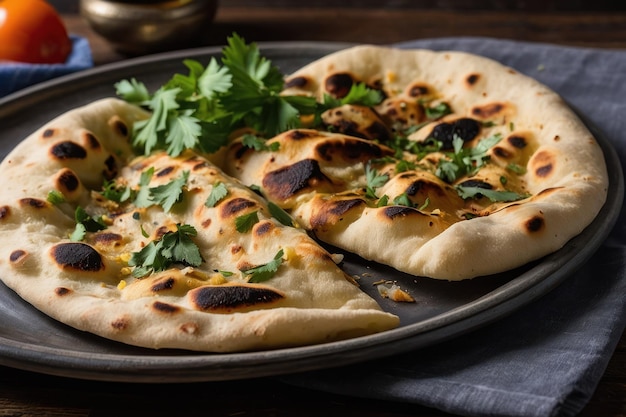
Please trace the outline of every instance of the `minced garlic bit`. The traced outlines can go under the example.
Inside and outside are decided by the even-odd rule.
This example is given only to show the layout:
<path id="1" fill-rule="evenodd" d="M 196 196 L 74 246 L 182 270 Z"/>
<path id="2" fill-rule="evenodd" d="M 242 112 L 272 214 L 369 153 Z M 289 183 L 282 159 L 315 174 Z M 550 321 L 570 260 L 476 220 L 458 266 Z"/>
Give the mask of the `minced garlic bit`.
<path id="1" fill-rule="evenodd" d="M 120 280 L 120 281 L 117 286 L 117 289 L 122 290 L 126 287 L 127 283 L 125 280 Z"/>
<path id="2" fill-rule="evenodd" d="M 401 289 L 398 285 L 392 283 L 390 284 L 381 283 L 377 285 L 377 289 L 379 293 L 382 297 L 390 299 L 397 302 L 415 302 L 415 299 L 405 291 Z"/>
<path id="3" fill-rule="evenodd" d="M 130 267 L 122 267 L 120 271 L 121 275 L 126 276 L 131 274 L 132 270 Z"/>

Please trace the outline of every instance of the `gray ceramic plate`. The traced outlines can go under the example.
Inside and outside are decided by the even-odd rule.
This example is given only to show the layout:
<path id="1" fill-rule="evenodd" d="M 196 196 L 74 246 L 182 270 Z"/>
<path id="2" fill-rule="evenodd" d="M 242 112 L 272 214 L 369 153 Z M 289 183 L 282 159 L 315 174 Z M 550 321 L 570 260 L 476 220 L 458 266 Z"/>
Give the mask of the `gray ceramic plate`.
<path id="1" fill-rule="evenodd" d="M 259 352 L 228 354 L 205 354 L 183 351 L 164 350 L 156 351 L 124 345 L 72 329 L 47 317 L 23 301 L 5 286 L 0 285 L 0 364 L 50 374 L 98 380 L 148 382 L 185 382 L 235 379 L 273 375 L 345 365 L 417 349 L 454 337 L 501 318 L 546 293 L 562 282 L 597 250 L 614 225 L 622 205 L 624 186 L 620 163 L 615 152 L 601 133 L 595 131 L 607 159 L 610 176 L 609 198 L 597 219 L 581 234 L 559 251 L 525 267 L 502 274 L 460 282 L 445 282 L 408 276 L 347 254 L 344 267 L 348 273 L 362 276 L 361 288 L 380 301 L 383 308 L 401 317 L 401 327 L 380 334 L 327 344 Z M 187 72 L 181 60 L 192 57 L 206 63 L 211 56 L 219 55 L 220 48 L 203 48 L 136 59 L 97 68 L 42 84 L 0 100 L 0 157 L 4 157 L 18 142 L 50 119 L 74 107 L 114 94 L 113 84 L 121 79 L 135 77 L 154 89 L 177 72 Z M 346 45 L 310 43 L 261 44 L 264 54 L 286 73 Z M 381 299 L 371 283 L 382 278 L 399 280 L 418 301 L 413 304 L 400 304 Z"/>

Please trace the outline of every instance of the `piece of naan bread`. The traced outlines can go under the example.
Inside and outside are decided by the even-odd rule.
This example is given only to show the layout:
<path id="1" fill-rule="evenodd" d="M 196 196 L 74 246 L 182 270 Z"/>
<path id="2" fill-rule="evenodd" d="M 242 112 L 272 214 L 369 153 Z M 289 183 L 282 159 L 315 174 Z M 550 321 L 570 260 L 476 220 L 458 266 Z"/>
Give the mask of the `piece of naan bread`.
<path id="1" fill-rule="evenodd" d="M 5 284 L 42 312 L 73 327 L 129 344 L 153 348 L 180 348 L 198 351 L 231 352 L 321 343 L 384 331 L 398 326 L 398 317 L 385 312 L 336 265 L 331 256 L 301 229 L 282 225 L 269 213 L 267 202 L 245 186 L 227 176 L 204 157 L 188 152 L 174 159 L 161 152 L 147 157 L 135 157 L 129 143 L 129 131 L 134 122 L 146 118 L 147 114 L 139 108 L 116 99 L 104 99 L 67 113 L 50 122 L 19 144 L 1 163 L 0 171 L 4 184 L 0 200 L 0 277 Z M 193 239 L 200 251 L 202 262 L 199 266 L 176 266 L 142 277 L 134 277 L 128 263 L 130 256 L 181 224 L 194 226 L 198 234 Z M 154 169 L 148 187 L 163 185 L 187 172 L 188 176 L 181 201 L 167 211 L 159 204 L 142 207 L 105 200 L 100 193 L 105 179 L 137 190 L 143 171 Z M 76 224 L 74 213 L 79 206 L 92 216 L 104 215 L 108 223 L 107 229 L 87 233 L 83 241 L 69 241 Z M 272 278 L 252 284 L 242 271 L 270 263 L 282 249 L 282 261 Z M 249 231 L 237 232 L 235 218 L 257 210 L 258 221 Z M 213 205 L 204 204 L 217 183 L 225 186 L 228 194 Z M 53 204 L 47 197 L 51 191 L 63 194 L 65 202 Z"/>

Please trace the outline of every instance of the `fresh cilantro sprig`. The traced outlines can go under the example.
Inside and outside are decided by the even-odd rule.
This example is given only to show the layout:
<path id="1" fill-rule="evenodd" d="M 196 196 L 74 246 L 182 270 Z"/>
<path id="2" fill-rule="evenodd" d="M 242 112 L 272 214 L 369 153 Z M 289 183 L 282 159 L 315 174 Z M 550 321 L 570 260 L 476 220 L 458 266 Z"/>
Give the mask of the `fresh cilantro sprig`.
<path id="1" fill-rule="evenodd" d="M 324 95 L 323 103 L 321 103 L 320 108 L 321 111 L 342 106 L 346 104 L 360 105 L 370 107 L 378 105 L 384 98 L 384 97 L 381 91 L 370 88 L 364 83 L 354 83 L 346 95 L 341 98 L 335 98 L 327 94 Z"/>
<path id="2" fill-rule="evenodd" d="M 150 181 L 154 173 L 154 168 L 151 167 L 141 173 L 139 184 L 139 188 L 135 195 L 134 204 L 138 207 L 148 207 L 154 205 L 161 205 L 165 211 L 169 212 L 173 206 L 182 200 L 184 187 L 185 187 L 189 176 L 189 171 L 183 171 L 180 176 L 165 184 L 154 187 L 150 187 Z"/>
<path id="3" fill-rule="evenodd" d="M 283 261 L 284 251 L 283 249 L 280 249 L 271 261 L 266 264 L 254 267 L 247 269 L 241 271 L 244 275 L 248 277 L 248 282 L 254 283 L 258 283 L 266 281 L 272 278 L 278 270 Z"/>
<path id="4" fill-rule="evenodd" d="M 474 147 L 464 147 L 464 140 L 455 135 L 453 139 L 453 152 L 446 153 L 447 159 L 440 160 L 435 173 L 438 177 L 447 182 L 452 183 L 458 179 L 466 175 L 471 175 L 483 166 L 489 158 L 487 151 L 501 140 L 501 134 L 496 134 L 483 139 Z"/>
<path id="5" fill-rule="evenodd" d="M 197 235 L 196 229 L 193 226 L 184 224 L 176 224 L 177 230 L 166 233 L 158 240 L 152 241 L 138 252 L 133 252 L 128 264 L 135 267 L 132 272 L 132 276 L 140 278 L 154 272 L 164 271 L 174 264 L 179 264 L 196 267 L 200 265 L 203 260 L 198 247 L 191 238 Z"/>
<path id="6" fill-rule="evenodd" d="M 228 190 L 225 184 L 220 182 L 216 182 L 213 186 L 210 193 L 205 202 L 205 206 L 210 208 L 215 206 L 223 199 L 228 195 Z"/>
<path id="7" fill-rule="evenodd" d="M 87 232 L 95 232 L 106 229 L 107 225 L 102 218 L 102 216 L 97 217 L 93 217 L 86 212 L 85 209 L 79 206 L 75 210 L 75 217 L 76 225 L 74 230 L 70 236 L 70 240 L 75 241 L 82 241 L 84 238 Z"/>
<path id="8" fill-rule="evenodd" d="M 376 199 L 378 198 L 374 190 L 383 186 L 389 179 L 389 175 L 385 174 L 380 174 L 376 169 L 372 168 L 370 164 L 366 164 L 365 168 L 366 180 L 366 192 L 365 197 L 371 199 Z"/>
<path id="9" fill-rule="evenodd" d="M 236 230 L 240 233 L 246 233 L 250 231 L 255 224 L 259 222 L 258 211 L 254 211 L 249 213 L 239 216 L 235 218 L 235 222 Z"/>
<path id="10" fill-rule="evenodd" d="M 527 196 L 510 191 L 506 191 L 487 189 L 480 187 L 459 185 L 455 187 L 460 197 L 464 199 L 485 197 L 494 202 L 506 202 L 517 201 L 527 197 Z"/>

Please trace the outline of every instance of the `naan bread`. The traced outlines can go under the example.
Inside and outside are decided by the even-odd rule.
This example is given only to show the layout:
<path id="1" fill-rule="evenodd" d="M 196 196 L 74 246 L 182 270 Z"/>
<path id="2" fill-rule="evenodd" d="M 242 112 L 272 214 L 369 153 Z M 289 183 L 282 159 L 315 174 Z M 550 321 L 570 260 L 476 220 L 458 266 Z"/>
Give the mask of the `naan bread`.
<path id="1" fill-rule="evenodd" d="M 321 116 L 328 131 L 301 129 L 282 133 L 266 143 L 280 143 L 278 151 L 254 152 L 242 146 L 240 139 L 230 144 L 225 171 L 249 185 L 259 185 L 267 197 L 291 212 L 301 225 L 327 243 L 414 275 L 456 281 L 506 271 L 556 251 L 593 221 L 606 199 L 608 177 L 602 150 L 586 126 L 556 93 L 534 80 L 492 60 L 465 53 L 404 50 L 373 46 L 359 46 L 331 54 L 289 75 L 284 93 L 314 96 L 321 102 L 326 94 L 338 99 L 347 95 L 353 84 L 362 83 L 383 93 L 385 100 L 374 107 L 343 105 L 328 111 Z M 407 153 L 403 157 L 418 166 L 398 173 L 395 162 L 381 162 L 395 153 L 387 145 L 400 130 L 417 129 L 408 138 L 417 143 L 435 137 L 451 150 L 455 135 L 462 139 L 466 148 L 477 147 L 481 139 L 499 135 L 502 139 L 488 151 L 490 161 L 477 172 L 447 183 L 434 174 L 443 154 L 438 151 L 422 157 Z M 493 202 L 479 193 L 476 198 L 462 198 L 457 191 L 458 184 L 503 192 L 512 192 L 525 197 L 513 202 Z M 390 177 L 376 192 L 376 200 L 366 198 L 366 165 L 375 161 L 379 173 Z M 429 119 L 427 110 L 445 102 L 453 112 L 437 120 Z M 412 207 L 391 203 L 404 194 L 410 199 Z M 387 205 L 377 207 L 381 197 L 389 198 Z"/>
<path id="2" fill-rule="evenodd" d="M 266 201 L 238 182 L 230 178 L 205 158 L 189 152 L 174 159 L 161 152 L 147 157 L 135 157 L 129 144 L 129 131 L 134 122 L 146 118 L 147 114 L 139 108 L 115 99 L 105 99 L 62 115 L 37 131 L 16 147 L 0 165 L 0 174 L 4 181 L 0 202 L 0 277 L 4 283 L 41 311 L 70 326 L 129 344 L 153 348 L 180 348 L 200 351 L 229 352 L 312 344 L 369 334 L 398 326 L 398 317 L 382 311 L 376 302 L 364 293 L 336 265 L 329 254 L 300 229 L 283 225 L 271 216 Z M 139 278 L 132 277 L 128 261 L 131 255 L 182 224 L 193 226 L 198 231 L 194 239 L 203 258 L 200 266 L 177 266 Z M 188 177 L 181 201 L 167 211 L 160 205 L 136 207 L 132 204 L 107 201 L 99 192 L 105 179 L 136 189 L 143 173 L 152 168 L 149 187 L 163 186 L 187 171 Z M 104 215 L 108 223 L 107 229 L 87 234 L 82 242 L 67 239 L 75 227 L 74 213 L 78 205 L 91 215 Z M 268 263 L 282 250 L 282 262 L 273 277 L 260 283 L 250 283 L 242 271 Z M 259 221 L 247 232 L 236 231 L 235 220 L 239 215 L 257 211 Z M 213 206 L 205 203 L 213 188 L 222 183 L 229 192 Z M 63 194 L 65 202 L 52 204 L 47 197 L 53 189 Z"/>

